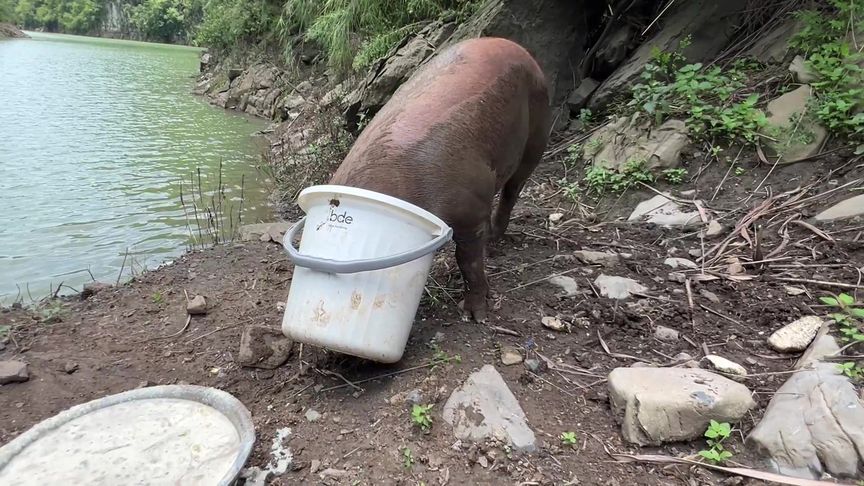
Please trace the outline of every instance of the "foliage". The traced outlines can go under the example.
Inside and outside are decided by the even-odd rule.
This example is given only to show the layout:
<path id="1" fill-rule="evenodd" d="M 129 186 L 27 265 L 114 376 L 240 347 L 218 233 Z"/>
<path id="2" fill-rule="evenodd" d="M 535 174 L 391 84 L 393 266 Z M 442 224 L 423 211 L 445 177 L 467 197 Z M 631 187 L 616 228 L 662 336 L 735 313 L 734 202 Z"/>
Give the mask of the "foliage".
<path id="1" fill-rule="evenodd" d="M 185 39 L 189 37 L 188 32 L 191 28 L 191 19 L 196 17 L 196 10 L 200 10 L 200 4 L 194 0 L 145 0 L 138 4 L 129 6 L 128 11 L 130 23 L 134 29 L 141 33 L 146 39 L 170 42 L 179 39 Z"/>
<path id="2" fill-rule="evenodd" d="M 15 5 L 12 0 L 0 0 L 0 22 L 6 22 L 13 23 L 17 22 L 17 17 L 15 11 Z"/>
<path id="3" fill-rule="evenodd" d="M 671 168 L 665 169 L 662 173 L 665 180 L 671 184 L 677 185 L 682 183 L 684 178 L 687 174 L 687 170 L 683 168 Z"/>
<path id="4" fill-rule="evenodd" d="M 415 461 L 413 454 L 410 448 L 404 447 L 402 451 L 402 457 L 403 467 L 406 469 L 411 469 Z"/>
<path id="5" fill-rule="evenodd" d="M 267 0 L 203 0 L 201 15 L 203 20 L 197 25 L 194 43 L 219 49 L 228 49 L 245 41 L 265 37 L 276 28 L 276 21 L 279 15 L 279 6 Z"/>
<path id="6" fill-rule="evenodd" d="M 827 9 L 821 10 L 810 9 L 797 12 L 796 15 L 802 27 L 789 41 L 790 48 L 807 56 L 806 65 L 818 80 L 811 83 L 816 99 L 812 114 L 832 132 L 859 144 L 864 143 L 864 84 L 864 71 L 860 66 L 864 55 L 850 46 L 848 35 L 850 28 L 860 29 L 864 16 L 864 3 L 845 0 L 829 0 L 822 5 L 827 5 Z"/>
<path id="7" fill-rule="evenodd" d="M 653 183 L 656 180 L 649 170 L 645 168 L 645 161 L 641 160 L 631 160 L 626 163 L 620 172 L 606 168 L 602 166 L 593 166 L 587 170 L 584 180 L 589 189 L 598 194 L 602 194 L 608 191 L 619 193 L 641 182 L 647 184 Z"/>
<path id="8" fill-rule="evenodd" d="M 66 314 L 66 310 L 61 301 L 52 299 L 43 301 L 37 308 L 41 322 L 48 324 L 61 321 Z"/>
<path id="9" fill-rule="evenodd" d="M 848 342 L 864 342 L 864 334 L 861 330 L 861 324 L 864 323 L 864 304 L 856 303 L 853 297 L 844 293 L 830 297 L 819 297 L 822 303 L 834 308 L 835 312 L 829 315 L 840 327 L 841 340 Z"/>
<path id="10" fill-rule="evenodd" d="M 287 0 L 284 4 L 281 17 L 277 24 L 281 38 L 286 39 L 295 33 L 302 33 L 306 39 L 316 42 L 325 50 L 328 63 L 331 67 L 345 71 L 352 67 L 356 69 L 364 68 L 386 53 L 402 38 L 422 27 L 424 21 L 454 13 L 458 16 L 466 16 L 479 6 L 480 1 L 474 0 Z M 364 39 L 361 44 L 357 39 Z"/>
<path id="11" fill-rule="evenodd" d="M 853 380 L 860 380 L 864 375 L 864 369 L 855 362 L 845 362 L 843 363 L 838 363 L 837 366 L 839 372 Z"/>
<path id="12" fill-rule="evenodd" d="M 734 455 L 725 449 L 721 443 L 731 435 L 731 426 L 727 423 L 720 423 L 712 419 L 704 435 L 706 437 L 709 449 L 699 451 L 699 455 L 715 464 L 721 464 Z"/>
<path id="13" fill-rule="evenodd" d="M 10 325 L 0 325 L 0 340 L 2 340 L 6 339 L 9 335 L 12 329 Z"/>
<path id="14" fill-rule="evenodd" d="M 566 445 L 575 445 L 577 442 L 577 433 L 570 431 L 564 432 L 559 437 L 562 443 Z"/>
<path id="15" fill-rule="evenodd" d="M 164 302 L 164 298 L 163 294 L 157 291 L 152 294 L 151 299 L 154 304 L 160 305 Z"/>
<path id="16" fill-rule="evenodd" d="M 103 2 L 96 0 L 18 0 L 11 14 L 3 12 L 11 7 L 9 0 L 0 0 L 0 17 L 9 16 L 9 21 L 13 21 L 27 28 L 42 28 L 51 32 L 61 31 L 76 34 L 83 34 L 91 32 L 97 29 L 101 21 Z"/>
<path id="17" fill-rule="evenodd" d="M 430 412 L 433 406 L 434 405 L 420 405 L 416 404 L 412 406 L 411 416 L 411 420 L 414 425 L 418 426 L 421 430 L 425 432 L 431 429 L 433 422 Z"/>
<path id="18" fill-rule="evenodd" d="M 685 64 L 685 58 L 678 52 L 663 52 L 655 49 L 652 62 L 646 64 L 641 75 L 641 81 L 632 87 L 632 99 L 627 105 L 633 109 L 642 111 L 652 116 L 658 125 L 670 117 L 684 117 L 688 127 L 694 134 L 706 136 L 718 136 L 732 140 L 754 142 L 760 128 L 767 124 L 767 118 L 757 107 L 760 95 L 753 93 L 746 97 L 737 96 L 737 92 L 743 88 L 748 66 L 740 63 L 724 70 L 719 67 L 704 68 L 701 63 Z"/>

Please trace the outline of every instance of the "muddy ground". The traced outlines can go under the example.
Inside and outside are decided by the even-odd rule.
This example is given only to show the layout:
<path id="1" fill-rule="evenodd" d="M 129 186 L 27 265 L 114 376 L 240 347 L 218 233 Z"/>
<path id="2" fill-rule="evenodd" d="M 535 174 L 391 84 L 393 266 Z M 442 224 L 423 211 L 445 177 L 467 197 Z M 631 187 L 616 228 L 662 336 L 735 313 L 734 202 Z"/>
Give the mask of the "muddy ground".
<path id="1" fill-rule="evenodd" d="M 72 300 L 35 309 L 4 309 L 0 324 L 13 326 L 0 359 L 19 359 L 31 364 L 29 382 L 0 387 L 0 443 L 6 443 L 37 422 L 75 404 L 143 386 L 186 383 L 217 387 L 233 394 L 252 411 L 258 439 L 249 465 L 265 466 L 277 428 L 290 427 L 293 468 L 273 484 L 554 484 L 559 485 L 750 484 L 698 468 L 616 463 L 607 452 L 659 453 L 685 457 L 705 447 L 703 440 L 642 450 L 622 442 L 608 399 L 604 379 L 611 369 L 640 362 L 667 365 L 682 351 L 698 359 L 708 350 L 744 365 L 752 375 L 746 380 L 759 406 L 738 426 L 728 446 L 738 464 L 757 465 L 741 444 L 784 379 L 796 356 L 778 355 L 765 344 L 770 332 L 803 315 L 828 313 L 816 297 L 841 290 L 830 285 L 778 280 L 802 279 L 860 285 L 864 254 L 863 221 L 822 226 L 824 237 L 792 220 L 804 219 L 842 195 L 849 195 L 848 188 L 818 196 L 864 176 L 861 161 L 838 153 L 821 159 L 775 169 L 758 193 L 753 192 L 771 168 L 748 161 L 743 175 L 729 174 L 715 200 L 710 199 L 729 167 L 717 161 L 697 178 L 671 191 L 697 190 L 696 197 L 728 227 L 717 239 L 701 239 L 696 229 L 668 229 L 620 221 L 638 201 L 654 195 L 646 189 L 575 205 L 556 186 L 564 168 L 555 157 L 539 169 L 515 213 L 507 240 L 494 248 L 487 263 L 495 298 L 488 324 L 462 323 L 457 306 L 461 282 L 450 247 L 440 253 L 402 362 L 388 367 L 295 345 L 294 355 L 284 366 L 272 371 L 244 368 L 235 363 L 242 326 L 252 323 L 279 327 L 293 269 L 277 243 L 238 243 L 189 254 L 170 265 L 84 301 Z M 498 443 L 459 444 L 439 414 L 451 391 L 485 363 L 494 363 L 520 402 L 543 448 L 531 456 L 510 453 Z M 746 273 L 729 276 L 727 261 L 708 256 L 705 270 L 690 271 L 691 286 L 669 280 L 668 255 L 697 260 L 696 251 L 708 252 L 729 236 L 729 243 L 713 255 L 738 256 Z M 644 295 L 621 303 L 600 297 L 591 282 L 601 273 L 634 278 L 650 289 Z M 424 403 L 434 404 L 434 425 L 427 435 L 411 425 L 409 404 L 390 398 L 418 388 Z M 762 234 L 732 235 L 731 226 L 772 195 L 774 203 L 761 216 Z M 527 357 L 553 364 L 533 374 L 522 365 L 503 366 L 498 355 L 501 345 L 518 346 Z M 588 265 L 572 257 L 581 248 L 619 253 L 623 258 L 610 266 Z M 205 316 L 195 316 L 186 330 L 185 293 L 205 295 L 212 307 Z M 544 279 L 562 272 L 577 279 L 580 294 L 566 298 Z M 540 325 L 543 316 L 555 316 L 572 325 L 571 332 L 553 332 Z M 680 331 L 678 342 L 659 342 L 652 333 L 658 324 Z M 578 444 L 563 447 L 558 437 L 564 431 L 577 432 Z M 461 359 L 429 367 L 442 352 Z M 310 408 L 323 414 L 314 424 L 304 417 Z M 803 295 L 789 297 L 788 286 L 807 290 Z M 321 478 L 326 468 L 348 472 Z M 689 162 L 691 177 L 700 171 L 698 162 Z M 548 215 L 559 212 L 565 216 L 553 225 Z M 405 448 L 414 462 L 407 466 Z M 350 387 L 335 372 L 356 385 Z"/>

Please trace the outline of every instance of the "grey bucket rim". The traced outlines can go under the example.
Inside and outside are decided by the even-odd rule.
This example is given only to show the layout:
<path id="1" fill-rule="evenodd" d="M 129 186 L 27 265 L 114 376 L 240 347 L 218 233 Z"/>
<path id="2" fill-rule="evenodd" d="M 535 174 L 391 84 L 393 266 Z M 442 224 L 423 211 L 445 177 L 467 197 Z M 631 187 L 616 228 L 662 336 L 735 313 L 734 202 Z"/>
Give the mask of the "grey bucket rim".
<path id="1" fill-rule="evenodd" d="M 221 486 L 230 486 L 236 480 L 249 457 L 255 442 L 255 431 L 251 414 L 242 402 L 227 392 L 215 388 L 196 385 L 162 385 L 123 392 L 100 398 L 74 406 L 38 423 L 2 447 L 0 447 L 0 470 L 6 467 L 24 450 L 38 440 L 67 423 L 86 414 L 112 406 L 136 400 L 168 398 L 182 399 L 197 402 L 213 408 L 228 418 L 234 426 L 238 433 L 240 445 L 237 456 L 230 467 L 217 484 Z"/>

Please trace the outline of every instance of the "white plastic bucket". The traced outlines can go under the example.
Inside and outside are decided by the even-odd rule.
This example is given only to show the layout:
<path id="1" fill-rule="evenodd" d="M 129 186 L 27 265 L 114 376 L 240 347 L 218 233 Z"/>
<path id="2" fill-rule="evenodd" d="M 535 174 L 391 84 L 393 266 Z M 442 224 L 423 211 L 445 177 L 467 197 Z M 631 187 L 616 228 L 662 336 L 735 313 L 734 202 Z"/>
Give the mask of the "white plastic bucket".
<path id="1" fill-rule="evenodd" d="M 283 244 L 295 266 L 282 324 L 283 334 L 296 341 L 319 346 L 343 353 L 385 363 L 396 363 L 402 357 L 425 285 L 435 251 L 451 239 L 452 229 L 435 215 L 402 200 L 375 192 L 346 186 L 322 185 L 307 188 L 300 193 L 298 203 L 307 214 L 284 235 Z M 299 252 L 293 245 L 292 239 L 302 229 Z"/>

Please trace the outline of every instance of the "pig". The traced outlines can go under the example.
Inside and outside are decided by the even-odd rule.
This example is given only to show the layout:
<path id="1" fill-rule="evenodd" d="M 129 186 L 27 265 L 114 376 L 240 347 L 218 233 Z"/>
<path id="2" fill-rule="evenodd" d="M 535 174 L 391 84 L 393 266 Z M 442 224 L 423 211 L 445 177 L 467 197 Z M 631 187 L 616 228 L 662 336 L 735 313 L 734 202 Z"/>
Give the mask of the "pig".
<path id="1" fill-rule="evenodd" d="M 463 319 L 486 322 L 489 288 L 485 269 L 486 244 L 501 238 L 507 229 L 513 208 L 525 183 L 541 160 L 547 144 L 551 127 L 550 95 L 544 73 L 530 54 L 520 45 L 506 39 L 489 37 L 465 40 L 441 51 L 412 75 L 372 119 L 357 139 L 329 183 L 367 189 L 404 200 L 435 214 L 452 227 L 457 262 L 465 284 L 462 306 Z M 499 201 L 493 217 L 493 200 L 500 193 Z"/>

